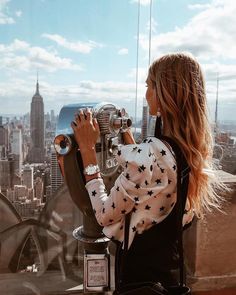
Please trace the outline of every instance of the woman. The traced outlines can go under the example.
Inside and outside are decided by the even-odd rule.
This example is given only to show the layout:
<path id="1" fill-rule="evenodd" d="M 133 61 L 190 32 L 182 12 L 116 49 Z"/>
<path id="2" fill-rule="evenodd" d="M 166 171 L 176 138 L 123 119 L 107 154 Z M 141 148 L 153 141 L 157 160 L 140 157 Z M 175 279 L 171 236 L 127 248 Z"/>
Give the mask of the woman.
<path id="1" fill-rule="evenodd" d="M 124 220 L 127 213 L 132 212 L 129 230 L 129 248 L 121 274 L 117 271 L 120 286 L 136 282 L 149 281 L 160 282 L 166 287 L 176 284 L 177 280 L 178 257 L 176 247 L 175 210 L 177 177 L 175 156 L 168 144 L 154 137 L 149 137 L 140 144 L 136 144 L 130 130 L 123 134 L 126 145 L 119 150 L 116 157 L 124 169 L 107 196 L 103 181 L 97 169 L 93 175 L 85 175 L 86 185 L 97 220 L 104 227 L 103 232 L 109 237 L 122 244 L 124 237 Z M 163 134 L 175 140 L 182 150 L 191 169 L 189 183 L 188 194 L 183 221 L 183 225 L 191 222 L 193 215 L 202 216 L 205 208 L 219 207 L 219 199 L 214 190 L 213 183 L 207 172 L 212 168 L 212 140 L 209 122 L 208 123 L 205 89 L 203 76 L 199 65 L 194 58 L 186 54 L 179 53 L 166 55 L 158 59 L 150 66 L 146 82 L 147 86 L 146 97 L 149 107 L 149 114 L 161 116 L 163 123 Z M 95 144 L 99 136 L 99 127 L 97 121 L 93 119 L 90 110 L 80 111 L 72 125 L 77 143 L 80 149 L 84 167 L 97 164 L 95 149 Z M 122 248 L 118 246 L 117 255 L 117 266 L 122 256 Z"/>

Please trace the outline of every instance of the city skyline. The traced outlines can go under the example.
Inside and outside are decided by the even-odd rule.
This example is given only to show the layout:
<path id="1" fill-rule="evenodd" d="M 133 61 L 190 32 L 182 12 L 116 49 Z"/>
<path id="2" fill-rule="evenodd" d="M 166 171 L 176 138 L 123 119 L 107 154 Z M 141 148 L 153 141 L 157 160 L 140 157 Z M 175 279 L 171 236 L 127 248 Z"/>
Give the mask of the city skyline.
<path id="1" fill-rule="evenodd" d="M 71 0 L 69 5 L 65 5 L 64 1 L 38 1 L 31 5 L 31 1 L 0 0 L 0 65 L 1 69 L 0 88 L 1 115 L 8 114 L 22 115 L 30 111 L 30 101 L 33 94 L 38 72 L 41 92 L 45 103 L 45 114 L 53 108 L 57 114 L 64 104 L 92 101 L 103 101 L 118 102 L 134 117 L 134 112 L 136 89 L 135 85 L 136 77 L 138 0 L 104 1 L 79 1 Z M 236 42 L 234 38 L 236 3 L 231 0 L 190 1 L 180 0 L 170 3 L 164 0 L 152 0 L 151 60 L 167 52 L 188 51 L 195 55 L 202 65 L 206 77 L 207 95 L 212 121 L 214 117 L 217 72 L 219 75 L 219 120 L 230 119 L 235 120 L 236 103 L 235 98 L 236 61 L 235 52 Z M 138 115 L 141 119 L 142 103 L 145 92 L 145 81 L 148 67 L 149 53 L 149 26 L 150 0 L 140 0 L 140 7 L 138 83 Z"/>

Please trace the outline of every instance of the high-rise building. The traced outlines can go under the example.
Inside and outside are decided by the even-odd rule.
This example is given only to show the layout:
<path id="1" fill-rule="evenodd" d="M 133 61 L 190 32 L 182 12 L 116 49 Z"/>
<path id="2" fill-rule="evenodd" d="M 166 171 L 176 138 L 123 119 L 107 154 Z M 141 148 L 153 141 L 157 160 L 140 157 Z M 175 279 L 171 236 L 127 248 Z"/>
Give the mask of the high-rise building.
<path id="1" fill-rule="evenodd" d="M 33 186 L 33 169 L 29 164 L 27 165 L 23 168 L 22 177 L 22 184 L 26 186 L 27 188 L 31 188 L 32 190 Z"/>
<path id="2" fill-rule="evenodd" d="M 8 125 L 4 124 L 6 125 L 3 124 L 3 119 L 0 115 L 0 159 L 6 158 L 9 150 L 9 129 Z"/>
<path id="3" fill-rule="evenodd" d="M 0 160 L 0 185 L 3 192 L 6 192 L 7 188 L 11 187 L 12 186 L 11 179 L 10 162 L 9 163 L 8 159 L 4 159 Z"/>
<path id="4" fill-rule="evenodd" d="M 40 200 L 41 203 L 43 199 L 43 191 L 44 187 L 43 186 L 43 182 L 41 178 L 39 177 L 37 177 L 35 181 L 34 186 L 35 198 L 39 200 Z"/>
<path id="5" fill-rule="evenodd" d="M 55 121 L 56 119 L 54 110 L 51 110 L 50 112 L 51 122 L 54 123 L 55 123 Z"/>
<path id="6" fill-rule="evenodd" d="M 63 178 L 61 173 L 57 159 L 56 153 L 53 147 L 51 150 L 51 194 L 53 194 L 59 187 L 63 182 Z"/>
<path id="7" fill-rule="evenodd" d="M 142 135 L 142 139 L 145 139 L 147 137 L 148 133 L 148 107 L 147 105 L 143 105 L 143 112 L 142 116 L 143 114 L 142 121 L 142 129 L 141 131 Z"/>
<path id="8" fill-rule="evenodd" d="M 0 182 L 1 190 L 5 195 L 8 188 L 12 188 L 14 183 L 15 183 L 14 170 L 14 160 L 13 158 L 10 158 L 6 159 L 0 159 Z"/>
<path id="9" fill-rule="evenodd" d="M 21 129 L 14 129 L 12 130 L 11 141 L 11 152 L 14 156 L 16 164 L 16 172 L 21 172 L 23 156 L 22 149 L 22 134 Z"/>
<path id="10" fill-rule="evenodd" d="M 30 163 L 43 163 L 44 161 L 44 153 L 45 155 L 44 148 L 44 106 L 43 99 L 39 92 L 39 84 L 37 79 L 36 88 L 36 92 L 32 98 L 31 106 L 30 119 L 30 130 L 31 142 L 31 146 L 28 159 Z"/>

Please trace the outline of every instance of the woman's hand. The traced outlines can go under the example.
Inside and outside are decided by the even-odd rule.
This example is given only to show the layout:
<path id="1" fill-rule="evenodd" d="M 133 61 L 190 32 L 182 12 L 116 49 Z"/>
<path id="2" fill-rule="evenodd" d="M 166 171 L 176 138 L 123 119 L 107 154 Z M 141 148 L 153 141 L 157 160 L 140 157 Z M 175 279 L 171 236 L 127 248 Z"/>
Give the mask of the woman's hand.
<path id="1" fill-rule="evenodd" d="M 123 139 L 125 144 L 134 144 L 136 143 L 132 133 L 131 129 L 127 129 L 129 130 L 123 133 L 122 134 Z"/>
<path id="2" fill-rule="evenodd" d="M 87 109 L 84 111 L 80 109 L 78 114 L 76 116 L 75 114 L 75 119 L 71 124 L 71 126 L 74 132 L 75 139 L 81 151 L 87 151 L 93 149 L 94 149 L 96 143 L 100 133 L 99 126 L 97 120 L 94 118 L 92 118 L 92 113 L 90 109 Z"/>

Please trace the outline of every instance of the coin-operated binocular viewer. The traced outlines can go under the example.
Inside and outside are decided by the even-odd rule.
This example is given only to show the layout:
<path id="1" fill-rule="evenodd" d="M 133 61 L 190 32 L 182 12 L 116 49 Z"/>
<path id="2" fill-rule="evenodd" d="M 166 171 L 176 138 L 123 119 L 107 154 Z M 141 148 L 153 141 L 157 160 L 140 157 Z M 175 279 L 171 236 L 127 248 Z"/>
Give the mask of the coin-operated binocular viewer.
<path id="1" fill-rule="evenodd" d="M 66 105 L 60 111 L 57 129 L 57 134 L 54 140 L 54 146 L 57 153 L 57 157 L 60 168 L 72 199 L 83 214 L 83 225 L 74 230 L 73 234 L 75 238 L 82 242 L 84 246 L 84 292 L 102 292 L 110 289 L 109 255 L 107 246 L 109 240 L 102 232 L 102 228 L 97 222 L 92 207 L 89 196 L 85 187 L 85 178 L 83 172 L 84 169 L 80 153 L 79 148 L 74 138 L 73 131 L 71 127 L 71 123 L 74 119 L 74 115 L 81 109 L 90 108 L 97 120 L 100 128 L 100 137 L 96 144 L 96 154 L 101 174 L 108 192 L 113 185 L 117 177 L 121 172 L 121 168 L 118 164 L 114 156 L 114 151 L 123 143 L 122 132 L 126 131 L 132 124 L 132 122 L 125 110 L 113 104 L 112 103 L 83 103 Z"/>

